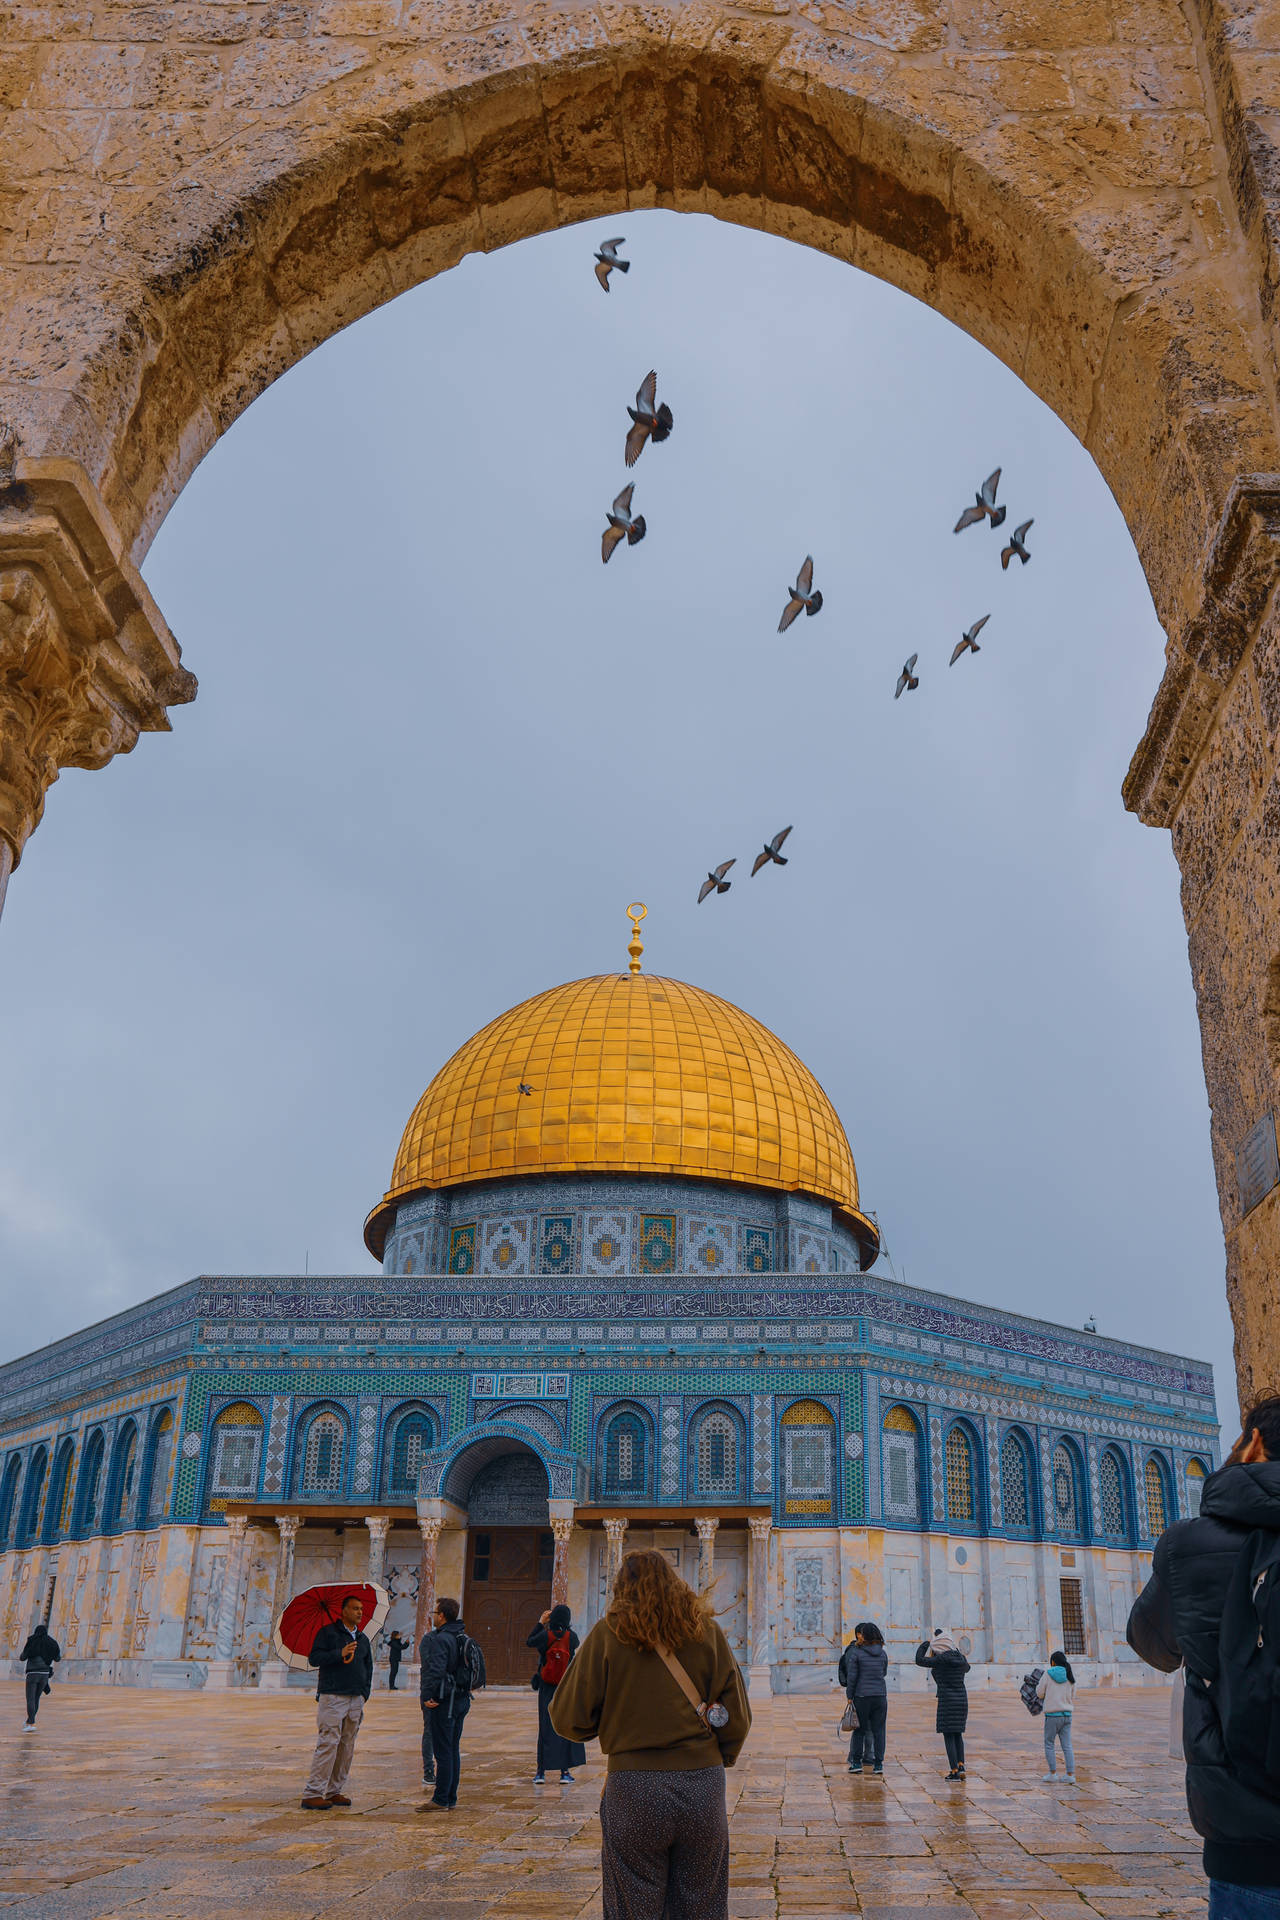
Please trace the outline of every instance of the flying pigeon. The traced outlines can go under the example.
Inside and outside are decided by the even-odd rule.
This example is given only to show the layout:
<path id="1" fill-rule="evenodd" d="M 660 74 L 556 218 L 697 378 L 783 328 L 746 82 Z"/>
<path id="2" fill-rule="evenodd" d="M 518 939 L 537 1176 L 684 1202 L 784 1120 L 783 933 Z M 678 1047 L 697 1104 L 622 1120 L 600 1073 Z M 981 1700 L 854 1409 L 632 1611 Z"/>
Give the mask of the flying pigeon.
<path id="1" fill-rule="evenodd" d="M 802 608 L 810 617 L 820 611 L 823 603 L 823 594 L 812 590 L 813 561 L 811 556 L 807 556 L 799 572 L 794 588 L 788 589 L 789 597 L 778 626 L 778 633 L 785 632 L 798 616 Z"/>
<path id="2" fill-rule="evenodd" d="M 903 668 L 898 680 L 895 692 L 895 699 L 899 698 L 904 690 L 915 690 L 919 683 L 914 671 L 918 658 L 918 653 L 913 653 L 904 664 Z"/>
<path id="3" fill-rule="evenodd" d="M 787 860 L 779 851 L 792 829 L 789 825 L 775 835 L 773 839 L 765 845 L 761 853 L 756 856 L 751 872 L 752 877 L 763 867 L 771 862 L 781 866 L 787 864 Z"/>
<path id="4" fill-rule="evenodd" d="M 649 371 L 636 395 L 636 407 L 627 409 L 633 424 L 627 435 L 625 446 L 625 462 L 628 468 L 634 466 L 650 436 L 656 444 L 668 438 L 673 425 L 673 416 L 670 409 L 665 403 L 656 407 L 656 371 Z"/>
<path id="5" fill-rule="evenodd" d="M 646 523 L 643 515 L 631 515 L 631 502 L 635 483 L 628 483 L 614 499 L 612 507 L 607 513 L 608 526 L 602 535 L 602 562 L 607 563 L 616 547 L 625 536 L 629 544 L 635 545 L 645 537 Z"/>
<path id="6" fill-rule="evenodd" d="M 965 651 L 969 650 L 976 654 L 980 649 L 976 638 L 990 618 L 989 613 L 976 621 L 956 645 L 951 656 L 949 663 L 952 667 Z"/>
<path id="7" fill-rule="evenodd" d="M 957 533 L 989 516 L 993 528 L 999 527 L 1005 520 L 1007 507 L 996 507 L 996 493 L 1002 470 L 998 467 L 984 482 L 980 491 L 975 494 L 975 504 L 967 508 L 960 517 L 953 531 Z"/>
<path id="8" fill-rule="evenodd" d="M 722 894 L 728 891 L 732 883 L 723 878 L 736 862 L 736 857 L 720 864 L 716 869 L 709 872 L 699 891 L 698 904 L 702 903 L 708 895 L 714 892 Z"/>
<path id="9" fill-rule="evenodd" d="M 595 276 L 606 293 L 610 292 L 609 281 L 610 272 L 615 268 L 625 274 L 629 271 L 630 263 L 618 258 L 616 248 L 625 243 L 623 237 L 619 237 L 604 241 L 594 257 L 596 262 Z"/>
<path id="10" fill-rule="evenodd" d="M 1002 569 L 1007 570 L 1011 558 L 1016 554 L 1025 566 L 1031 557 L 1025 545 L 1025 536 L 1035 521 L 1029 520 L 1015 529 L 1009 544 L 1002 551 L 1001 557 Z"/>
<path id="11" fill-rule="evenodd" d="M 534 1090 L 531 1085 L 522 1081 L 519 1083 L 518 1090 L 519 1095 L 524 1096 L 531 1096 Z"/>

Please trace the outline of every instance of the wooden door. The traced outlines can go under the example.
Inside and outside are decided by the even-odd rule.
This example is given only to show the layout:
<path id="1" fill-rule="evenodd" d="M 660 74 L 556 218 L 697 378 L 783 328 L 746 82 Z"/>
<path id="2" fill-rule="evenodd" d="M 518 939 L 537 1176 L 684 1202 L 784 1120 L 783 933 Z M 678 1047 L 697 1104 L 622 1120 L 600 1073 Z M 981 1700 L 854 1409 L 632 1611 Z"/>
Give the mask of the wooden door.
<path id="1" fill-rule="evenodd" d="M 549 1529 L 495 1527 L 469 1532 L 467 1565 L 468 1573 L 463 1612 L 466 1629 L 483 1649 L 489 1685 L 526 1684 L 533 1673 L 536 1656 L 526 1645 L 527 1637 L 550 1602 L 555 1539 Z"/>

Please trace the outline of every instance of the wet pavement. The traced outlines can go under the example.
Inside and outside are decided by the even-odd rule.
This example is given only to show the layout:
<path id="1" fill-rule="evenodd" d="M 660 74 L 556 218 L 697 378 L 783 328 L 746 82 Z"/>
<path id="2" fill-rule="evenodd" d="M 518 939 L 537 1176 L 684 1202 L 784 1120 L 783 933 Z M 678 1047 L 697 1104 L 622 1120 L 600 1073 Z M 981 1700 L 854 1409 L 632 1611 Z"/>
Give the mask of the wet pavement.
<path id="1" fill-rule="evenodd" d="M 299 1920 L 350 1913 L 384 1920 L 587 1920 L 599 1914 L 598 1752 L 573 1786 L 532 1787 L 537 1704 L 530 1691 L 491 1692 L 478 1699 L 465 1729 L 462 1790 L 456 1813 L 420 1812 L 419 1708 L 413 1695 L 376 1693 L 368 1710 L 348 1788 L 354 1807 L 315 1815 L 298 1808 L 315 1726 L 309 1694 L 182 1694 L 55 1684 L 33 1735 L 22 1732 L 22 1685 L 0 1684 L 4 1793 L 0 1840 L 0 1914 L 16 1920 Z M 859 1914 L 870 1920 L 1059 1920 L 1096 1914 L 1157 1920 L 1207 1911 L 1198 1842 L 1187 1824 L 1179 1765 L 1168 1756 L 1168 1693 L 1138 1689 L 1077 1695 L 1078 1787 L 1044 1787 L 1040 1730 L 1016 1697 L 973 1697 L 967 1739 L 969 1780 L 949 1784 L 930 1697 L 891 1696 L 885 1780 L 847 1775 L 837 1695 L 758 1702 L 753 1735 L 729 1782 L 733 1920 L 813 1920 Z"/>

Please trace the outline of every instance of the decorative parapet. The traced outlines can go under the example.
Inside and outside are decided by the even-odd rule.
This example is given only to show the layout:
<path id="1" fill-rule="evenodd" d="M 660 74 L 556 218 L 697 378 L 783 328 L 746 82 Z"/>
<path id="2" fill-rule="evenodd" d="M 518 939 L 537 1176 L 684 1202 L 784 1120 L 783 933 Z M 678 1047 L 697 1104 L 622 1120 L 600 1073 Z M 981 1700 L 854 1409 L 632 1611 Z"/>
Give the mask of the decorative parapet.
<path id="1" fill-rule="evenodd" d="M 46 793 L 63 768 L 101 769 L 117 754 L 132 750 L 141 731 L 169 731 L 166 709 L 195 699 L 197 680 L 181 664 L 181 650 L 126 552 L 104 505 L 76 462 L 65 459 L 24 459 L 0 420 L 0 839 L 16 867 L 27 839 L 41 819 Z"/>

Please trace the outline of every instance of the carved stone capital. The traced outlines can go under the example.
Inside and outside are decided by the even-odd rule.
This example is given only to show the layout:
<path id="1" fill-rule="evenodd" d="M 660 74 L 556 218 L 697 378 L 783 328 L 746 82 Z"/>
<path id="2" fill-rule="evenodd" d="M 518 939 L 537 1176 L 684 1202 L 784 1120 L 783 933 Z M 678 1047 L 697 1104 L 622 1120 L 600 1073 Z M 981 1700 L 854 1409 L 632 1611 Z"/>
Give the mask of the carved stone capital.
<path id="1" fill-rule="evenodd" d="M 611 1547 L 615 1550 L 620 1547 L 627 1531 L 629 1523 L 627 1517 L 616 1517 L 610 1516 L 603 1519 L 603 1526 Z"/>
<path id="2" fill-rule="evenodd" d="M 28 837 L 40 820 L 47 791 L 64 767 L 101 769 L 118 753 L 131 751 L 141 731 L 169 730 L 166 708 L 195 698 L 196 679 L 182 667 L 180 649 L 123 546 L 100 500 L 74 461 L 30 460 L 18 456 L 0 468 L 0 833 L 16 866 Z"/>
<path id="3" fill-rule="evenodd" d="M 555 1542 L 559 1545 L 566 1544 L 571 1537 L 574 1527 L 573 1517 L 563 1516 L 552 1516 L 549 1521 Z"/>
<path id="4" fill-rule="evenodd" d="M 300 1517 L 296 1515 L 280 1515 L 275 1517 L 275 1523 L 282 1541 L 292 1542 L 296 1540 L 296 1536 L 301 1523 Z"/>
<path id="5" fill-rule="evenodd" d="M 713 1544 L 719 1525 L 719 1519 L 714 1516 L 697 1516 L 694 1522 L 698 1538 L 705 1545 Z"/>
<path id="6" fill-rule="evenodd" d="M 365 1524 L 373 1541 L 384 1544 L 391 1524 L 390 1516 L 382 1515 L 372 1515 L 365 1518 Z"/>
<path id="7" fill-rule="evenodd" d="M 753 1543 L 767 1544 L 772 1530 L 772 1515 L 760 1515 L 748 1517 L 748 1526 Z"/>
<path id="8" fill-rule="evenodd" d="M 434 1546 L 438 1541 L 444 1523 L 438 1518 L 418 1518 L 418 1525 L 420 1535 L 424 1545 Z"/>
<path id="9" fill-rule="evenodd" d="M 1150 826 L 1171 826 L 1212 728 L 1226 688 L 1258 628 L 1280 568 L 1280 474 L 1248 474 L 1234 482 L 1206 560 L 1201 605 L 1169 646 L 1165 673 L 1122 789 L 1125 805 Z"/>
<path id="10" fill-rule="evenodd" d="M 238 1550 L 244 1541 L 248 1525 L 248 1518 L 244 1515 L 230 1515 L 225 1518 L 225 1528 L 228 1536 L 229 1548 L 233 1551 Z"/>

